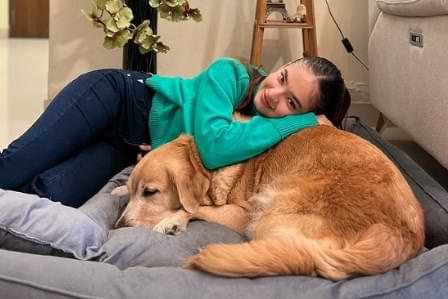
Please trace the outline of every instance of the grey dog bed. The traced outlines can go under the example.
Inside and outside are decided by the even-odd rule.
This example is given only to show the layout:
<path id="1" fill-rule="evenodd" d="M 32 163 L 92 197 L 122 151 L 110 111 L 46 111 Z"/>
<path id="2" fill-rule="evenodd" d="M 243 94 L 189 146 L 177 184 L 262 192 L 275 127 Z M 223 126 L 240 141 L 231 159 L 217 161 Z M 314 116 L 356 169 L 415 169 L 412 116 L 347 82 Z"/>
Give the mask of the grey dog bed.
<path id="1" fill-rule="evenodd" d="M 395 162 L 403 173 L 425 209 L 428 250 L 399 268 L 377 276 L 355 278 L 335 283 L 324 279 L 298 276 L 271 277 L 252 279 L 233 279 L 218 277 L 181 268 L 184 259 L 210 243 L 232 243 L 244 241 L 242 236 L 222 226 L 200 222 L 192 222 L 185 233 L 175 236 L 168 236 L 140 228 L 122 228 L 115 230 L 110 229 L 117 218 L 120 210 L 127 203 L 127 198 L 110 196 L 110 190 L 125 182 L 131 170 L 127 168 L 112 178 L 102 190 L 79 209 L 68 208 L 44 198 L 0 189 L 0 298 L 239 298 L 368 298 L 379 297 L 402 298 L 443 298 L 448 292 L 448 245 L 442 245 L 448 242 L 448 193 L 407 156 L 380 138 L 378 134 L 356 119 L 352 119 L 347 127 L 350 131 L 373 142 Z"/>

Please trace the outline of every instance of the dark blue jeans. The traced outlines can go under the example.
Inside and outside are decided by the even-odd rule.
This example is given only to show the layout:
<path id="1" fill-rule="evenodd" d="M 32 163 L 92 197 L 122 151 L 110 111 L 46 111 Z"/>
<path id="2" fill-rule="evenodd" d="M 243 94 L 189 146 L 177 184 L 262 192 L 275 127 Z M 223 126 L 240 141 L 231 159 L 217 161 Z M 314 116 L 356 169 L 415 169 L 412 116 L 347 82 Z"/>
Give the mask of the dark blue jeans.
<path id="1" fill-rule="evenodd" d="M 64 88 L 54 99 L 37 121 L 21 136 L 0 153 L 0 188 L 33 193 L 72 207 L 80 206 L 106 183 L 108 179 L 125 167 L 135 163 L 139 144 L 150 144 L 148 121 L 153 91 L 142 83 L 149 75 L 144 73 L 109 69 L 95 71 L 82 75 Z"/>

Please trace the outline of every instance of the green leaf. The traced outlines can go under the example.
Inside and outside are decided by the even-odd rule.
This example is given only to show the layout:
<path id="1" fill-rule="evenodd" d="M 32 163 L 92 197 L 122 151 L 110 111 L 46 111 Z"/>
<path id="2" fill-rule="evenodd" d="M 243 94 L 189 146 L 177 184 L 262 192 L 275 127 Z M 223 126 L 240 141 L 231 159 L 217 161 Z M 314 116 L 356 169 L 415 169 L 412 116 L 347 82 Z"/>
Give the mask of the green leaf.
<path id="1" fill-rule="evenodd" d="M 161 0 L 149 0 L 149 5 L 154 8 L 158 8 L 161 3 Z"/>
<path id="2" fill-rule="evenodd" d="M 152 45 L 157 41 L 158 37 L 157 35 L 153 35 L 153 32 L 151 28 L 147 25 L 145 26 L 140 28 L 136 34 L 133 41 L 141 47 L 147 50 L 151 49 Z"/>
<path id="3" fill-rule="evenodd" d="M 190 9 L 190 11 L 188 13 L 189 17 L 191 17 L 194 21 L 198 22 L 202 21 L 202 15 L 200 11 L 198 10 L 200 9 Z"/>
<path id="4" fill-rule="evenodd" d="M 133 14 L 131 9 L 128 7 L 124 7 L 126 8 L 122 8 L 119 12 L 114 18 L 114 19 L 116 22 L 117 27 L 121 29 L 128 28 L 130 25 L 133 18 Z"/>
<path id="5" fill-rule="evenodd" d="M 102 24 L 99 17 L 96 13 L 96 11 L 94 11 L 89 14 L 87 13 L 83 10 L 81 10 L 81 12 L 88 21 L 92 23 L 94 27 L 100 28 L 104 28 L 103 22 Z"/>
<path id="6" fill-rule="evenodd" d="M 170 7 L 172 7 L 173 8 L 183 4 L 184 3 L 181 3 L 185 1 L 173 0 L 164 0 L 163 2 Z"/>
<path id="7" fill-rule="evenodd" d="M 108 31 L 115 32 L 115 33 L 120 31 L 120 29 L 117 25 L 115 20 L 112 18 L 111 18 L 107 20 L 105 24 Z"/>
<path id="8" fill-rule="evenodd" d="M 106 4 L 105 5 L 107 11 L 112 15 L 113 15 L 117 14 L 124 5 L 122 1 L 123 0 L 108 0 Z"/>
<path id="9" fill-rule="evenodd" d="M 144 20 L 136 29 L 137 32 L 139 32 L 139 31 L 144 29 L 144 28 L 148 27 L 151 31 L 152 32 L 151 28 L 149 27 L 150 23 L 150 20 Z"/>
<path id="10" fill-rule="evenodd" d="M 114 45 L 117 47 L 123 47 L 132 37 L 132 35 L 130 31 L 126 30 L 123 30 L 119 32 L 114 36 Z"/>
<path id="11" fill-rule="evenodd" d="M 172 18 L 174 22 L 179 22 L 177 21 L 185 20 L 185 16 L 184 14 L 185 10 L 183 6 L 180 6 L 173 8 L 172 13 Z"/>
<path id="12" fill-rule="evenodd" d="M 106 36 L 103 43 L 103 46 L 108 49 L 112 49 L 116 47 L 115 46 L 114 39 L 110 37 L 108 37 Z"/>
<path id="13" fill-rule="evenodd" d="M 104 31 L 106 35 L 106 37 L 112 37 L 117 33 L 110 31 L 109 32 L 106 28 Z"/>
<path id="14" fill-rule="evenodd" d="M 167 53 L 170 49 L 169 47 L 165 45 L 161 42 L 157 42 L 157 43 L 154 48 L 154 51 L 162 53 Z"/>

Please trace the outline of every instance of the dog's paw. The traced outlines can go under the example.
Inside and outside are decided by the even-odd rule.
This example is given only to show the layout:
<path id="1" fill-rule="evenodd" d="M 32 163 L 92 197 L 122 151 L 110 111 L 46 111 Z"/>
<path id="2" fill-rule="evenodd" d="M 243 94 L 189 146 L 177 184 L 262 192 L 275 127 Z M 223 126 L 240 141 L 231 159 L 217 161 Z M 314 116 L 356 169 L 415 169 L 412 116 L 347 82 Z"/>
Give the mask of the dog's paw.
<path id="1" fill-rule="evenodd" d="M 186 223 L 184 223 L 177 217 L 172 217 L 170 218 L 166 218 L 162 220 L 157 224 L 153 227 L 153 230 L 163 234 L 174 235 L 176 235 L 186 230 Z"/>

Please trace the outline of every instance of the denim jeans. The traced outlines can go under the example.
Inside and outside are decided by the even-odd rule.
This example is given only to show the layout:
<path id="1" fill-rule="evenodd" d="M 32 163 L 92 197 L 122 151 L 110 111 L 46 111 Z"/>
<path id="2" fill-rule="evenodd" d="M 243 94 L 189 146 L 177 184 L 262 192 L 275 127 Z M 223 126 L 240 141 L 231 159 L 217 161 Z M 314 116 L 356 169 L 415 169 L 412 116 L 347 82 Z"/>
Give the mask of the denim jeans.
<path id="1" fill-rule="evenodd" d="M 144 79 L 151 76 L 145 73 L 108 69 L 90 72 L 80 76 L 64 88 L 54 99 L 37 121 L 21 136 L 0 153 L 0 188 L 33 193 L 72 207 L 78 207 L 94 194 L 115 174 L 125 167 L 135 163 L 139 144 L 150 144 L 148 121 L 153 91 L 144 84 Z"/>

